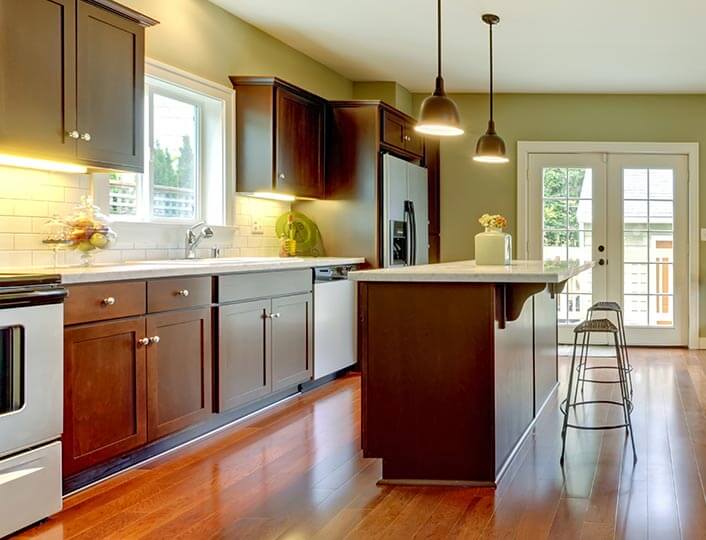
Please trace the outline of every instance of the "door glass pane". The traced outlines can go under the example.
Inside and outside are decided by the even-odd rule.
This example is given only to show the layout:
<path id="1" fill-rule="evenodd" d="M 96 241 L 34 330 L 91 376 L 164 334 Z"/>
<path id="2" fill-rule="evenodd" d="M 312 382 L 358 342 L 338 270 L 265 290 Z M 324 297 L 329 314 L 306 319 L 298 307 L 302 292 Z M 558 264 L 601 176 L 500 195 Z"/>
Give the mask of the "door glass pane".
<path id="1" fill-rule="evenodd" d="M 674 171 L 670 169 L 623 169 L 623 285 L 625 316 L 626 325 L 673 327 L 674 263 L 673 229 L 674 223 Z"/>
<path id="2" fill-rule="evenodd" d="M 152 216 L 156 218 L 191 220 L 196 219 L 197 167 L 198 151 L 197 144 L 199 109 L 197 105 L 155 92 L 153 96 L 152 119 L 152 134 L 150 154 L 150 170 L 152 182 L 151 207 Z"/>
<path id="3" fill-rule="evenodd" d="M 542 169 L 543 217 L 543 250 L 542 255 L 544 260 L 559 261 L 577 260 L 582 261 L 591 260 L 593 219 L 592 194 L 592 169 L 577 167 L 552 167 Z M 560 324 L 575 324 L 584 319 L 592 301 L 592 272 L 584 272 L 569 281 L 558 302 L 558 318 Z"/>
<path id="4" fill-rule="evenodd" d="M 24 389 L 24 360 L 23 328 L 18 326 L 0 328 L 0 415 L 16 411 L 23 407 L 25 402 Z"/>
<path id="5" fill-rule="evenodd" d="M 648 323 L 648 315 L 647 311 L 648 305 L 648 295 L 630 295 L 626 294 L 624 297 L 624 316 L 626 325 L 641 326 L 646 326 Z"/>

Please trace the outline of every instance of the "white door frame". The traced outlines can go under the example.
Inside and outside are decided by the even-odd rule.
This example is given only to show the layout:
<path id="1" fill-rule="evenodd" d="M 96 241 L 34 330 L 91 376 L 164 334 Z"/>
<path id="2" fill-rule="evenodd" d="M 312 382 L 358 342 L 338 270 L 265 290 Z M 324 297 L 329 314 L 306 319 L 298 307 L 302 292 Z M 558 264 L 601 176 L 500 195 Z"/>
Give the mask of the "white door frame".
<path id="1" fill-rule="evenodd" d="M 688 244 L 689 248 L 688 267 L 689 280 L 688 289 L 689 316 L 688 327 L 688 344 L 691 349 L 706 348 L 706 343 L 701 347 L 699 335 L 699 253 L 700 245 L 699 222 L 699 143 L 615 142 L 543 141 L 517 141 L 517 225 L 516 230 L 518 258 L 528 258 L 528 241 L 529 219 L 528 213 L 529 155 L 536 153 L 590 153 L 613 154 L 674 154 L 688 156 L 688 192 L 689 196 L 688 221 Z"/>

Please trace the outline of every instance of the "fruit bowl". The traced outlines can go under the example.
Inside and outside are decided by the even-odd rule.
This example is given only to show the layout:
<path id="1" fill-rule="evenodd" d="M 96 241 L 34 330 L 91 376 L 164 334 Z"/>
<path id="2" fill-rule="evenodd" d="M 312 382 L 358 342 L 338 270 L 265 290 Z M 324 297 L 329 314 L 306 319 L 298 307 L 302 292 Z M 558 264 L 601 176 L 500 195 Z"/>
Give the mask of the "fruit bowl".
<path id="1" fill-rule="evenodd" d="M 81 253 L 82 264 L 86 266 L 90 265 L 95 251 L 109 248 L 118 237 L 108 224 L 108 219 L 93 202 L 90 196 L 82 197 L 81 202 L 74 213 L 66 219 L 68 248 Z"/>

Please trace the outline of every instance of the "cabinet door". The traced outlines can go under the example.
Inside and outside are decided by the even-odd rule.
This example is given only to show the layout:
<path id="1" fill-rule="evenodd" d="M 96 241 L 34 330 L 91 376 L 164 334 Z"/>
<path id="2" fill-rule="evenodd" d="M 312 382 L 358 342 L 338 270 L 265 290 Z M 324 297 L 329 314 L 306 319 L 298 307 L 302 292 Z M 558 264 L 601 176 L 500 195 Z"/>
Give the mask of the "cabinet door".
<path id="1" fill-rule="evenodd" d="M 34 157 L 45 157 L 61 159 L 75 159 L 76 141 L 66 133 L 76 129 L 75 86 L 75 0 L 1 0 L 0 8 L 0 151 Z"/>
<path id="2" fill-rule="evenodd" d="M 78 1 L 77 26 L 77 128 L 82 137 L 78 142 L 78 157 L 94 165 L 143 172 L 144 29 L 138 24 L 82 1 Z"/>
<path id="3" fill-rule="evenodd" d="M 267 315 L 271 306 L 270 300 L 263 300 L 219 306 L 219 343 L 218 376 L 218 394 L 219 412 L 231 409 L 268 395 L 271 391 L 270 345 L 267 335 Z"/>
<path id="4" fill-rule="evenodd" d="M 272 300 L 271 336 L 273 383 L 273 391 L 309 380 L 312 375 L 312 294 L 305 294 L 288 297 L 276 298 Z"/>
<path id="5" fill-rule="evenodd" d="M 137 342 L 146 335 L 144 317 L 116 322 L 105 322 L 86 326 L 70 327 L 65 330 L 64 357 L 64 394 L 63 472 L 67 476 L 140 446 L 147 441 L 145 394 L 146 387 L 145 348 Z"/>
<path id="6" fill-rule="evenodd" d="M 422 156 L 424 147 L 424 143 L 423 139 L 414 129 L 414 125 L 410 123 L 405 123 L 405 127 L 404 138 L 405 142 L 404 147 L 406 151 L 417 156 Z"/>
<path id="7" fill-rule="evenodd" d="M 212 411 L 211 390 L 211 316 L 209 308 L 166 313 L 147 317 L 147 334 L 151 341 L 147 348 L 147 412 L 149 440 L 153 440 L 193 425 L 207 418 Z"/>
<path id="8" fill-rule="evenodd" d="M 325 109 L 323 103 L 317 102 L 278 87 L 276 91 L 277 98 L 276 141 L 276 155 L 275 184 L 278 191 L 294 194 L 298 196 L 320 198 L 324 196 L 323 173 L 324 169 L 323 154 L 324 119 Z"/>

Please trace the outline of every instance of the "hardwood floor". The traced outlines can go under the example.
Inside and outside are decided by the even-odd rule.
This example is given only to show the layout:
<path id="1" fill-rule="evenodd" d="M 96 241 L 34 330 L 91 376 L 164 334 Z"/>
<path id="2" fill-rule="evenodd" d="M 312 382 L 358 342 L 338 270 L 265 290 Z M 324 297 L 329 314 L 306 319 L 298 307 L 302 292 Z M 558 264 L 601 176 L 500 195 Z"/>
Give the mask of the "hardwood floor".
<path id="1" fill-rule="evenodd" d="M 554 397 L 499 489 L 376 487 L 381 468 L 378 461 L 360 457 L 360 387 L 358 377 L 350 376 L 270 410 L 233 428 L 128 472 L 66 500 L 64 511 L 40 526 L 24 531 L 18 538 L 132 539 L 275 538 L 518 538 L 527 539 L 675 538 L 706 539 L 706 503 L 704 485 L 706 466 L 706 353 L 683 350 L 633 350 L 635 394 L 634 424 L 639 461 L 634 467 L 624 431 L 601 432 L 569 431 L 565 470 L 560 469 L 560 417 Z M 608 421 L 615 411 L 596 409 L 587 414 L 586 420 Z M 595 393 L 587 385 L 586 394 L 603 395 L 618 390 L 602 384 Z M 561 360 L 562 381 L 568 372 L 566 359 Z"/>

